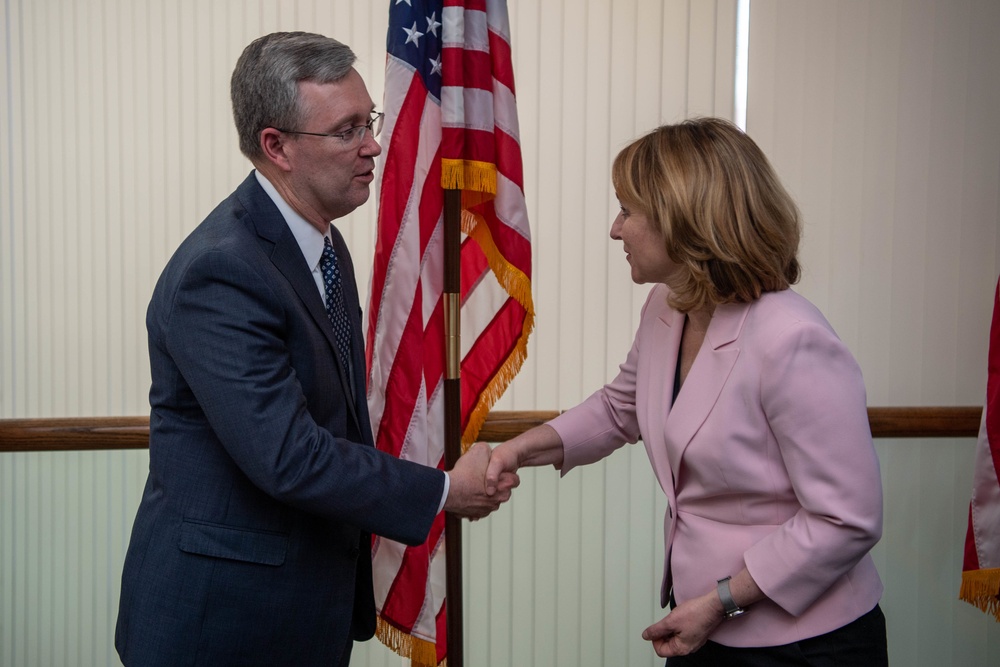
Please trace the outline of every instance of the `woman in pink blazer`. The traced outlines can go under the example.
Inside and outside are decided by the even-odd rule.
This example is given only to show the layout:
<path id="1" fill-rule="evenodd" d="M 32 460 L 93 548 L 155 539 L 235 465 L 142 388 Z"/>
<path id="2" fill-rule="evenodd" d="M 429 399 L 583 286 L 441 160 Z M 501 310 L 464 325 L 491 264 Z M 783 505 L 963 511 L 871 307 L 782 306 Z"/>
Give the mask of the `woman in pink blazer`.
<path id="1" fill-rule="evenodd" d="M 733 125 L 719 119 L 702 119 L 660 128 L 629 145 L 615 159 L 612 178 L 621 209 L 611 228 L 611 238 L 622 241 L 635 283 L 656 283 L 644 306 L 634 343 L 616 378 L 574 409 L 495 448 L 486 483 L 524 466 L 552 464 L 563 472 L 604 458 L 624 444 L 642 441 L 669 504 L 664 521 L 666 556 L 660 602 L 673 610 L 642 633 L 669 665 L 887 665 L 884 617 L 877 605 L 883 589 L 869 552 L 882 533 L 882 500 L 879 467 L 868 424 L 865 389 L 858 364 L 818 309 L 788 288 L 800 275 L 796 257 L 800 233 L 797 209 L 757 145 Z"/>

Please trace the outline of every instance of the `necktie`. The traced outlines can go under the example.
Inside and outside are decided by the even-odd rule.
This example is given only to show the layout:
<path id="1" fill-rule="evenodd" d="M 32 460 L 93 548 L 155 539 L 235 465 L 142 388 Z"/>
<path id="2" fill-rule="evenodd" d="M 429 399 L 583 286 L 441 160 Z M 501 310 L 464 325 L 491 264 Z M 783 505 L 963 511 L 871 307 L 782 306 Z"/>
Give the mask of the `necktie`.
<path id="1" fill-rule="evenodd" d="M 333 249 L 329 238 L 325 238 L 323 251 L 320 263 L 324 283 L 327 315 L 332 325 L 334 335 L 341 361 L 346 371 L 350 370 L 351 341 L 349 320 L 347 316 L 344 298 L 341 272 L 339 266 L 337 256 Z"/>

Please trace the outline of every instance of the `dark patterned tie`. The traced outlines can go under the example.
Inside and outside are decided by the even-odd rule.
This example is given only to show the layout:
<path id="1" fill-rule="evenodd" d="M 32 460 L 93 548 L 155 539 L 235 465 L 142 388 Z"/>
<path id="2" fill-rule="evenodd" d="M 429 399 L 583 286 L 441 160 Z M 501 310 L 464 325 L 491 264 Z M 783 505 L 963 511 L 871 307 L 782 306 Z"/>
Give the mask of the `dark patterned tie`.
<path id="1" fill-rule="evenodd" d="M 326 311 L 332 325 L 335 339 L 343 366 L 349 372 L 350 367 L 349 362 L 351 354 L 351 339 L 349 322 L 346 311 L 343 291 L 342 278 L 337 256 L 333 249 L 329 238 L 325 238 L 323 252 L 320 264 L 324 283 L 326 302 Z"/>

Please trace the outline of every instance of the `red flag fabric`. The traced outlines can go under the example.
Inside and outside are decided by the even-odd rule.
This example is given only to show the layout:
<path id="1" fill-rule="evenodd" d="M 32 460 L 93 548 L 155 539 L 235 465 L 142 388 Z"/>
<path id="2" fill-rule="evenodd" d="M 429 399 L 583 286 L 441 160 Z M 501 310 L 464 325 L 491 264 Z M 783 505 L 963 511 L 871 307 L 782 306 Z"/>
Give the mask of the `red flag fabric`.
<path id="1" fill-rule="evenodd" d="M 972 497 L 970 502 L 969 519 L 965 548 L 960 598 L 990 614 L 1000 623 L 1000 283 L 998 281 L 989 341 L 987 390 L 976 454 Z"/>
<path id="2" fill-rule="evenodd" d="M 377 448 L 429 466 L 444 467 L 444 430 L 443 187 L 463 189 L 461 264 L 461 417 L 464 446 L 473 442 L 487 414 L 522 365 L 534 319 L 531 291 L 531 243 L 525 203 L 506 4 L 501 0 L 390 0 L 388 35 L 377 239 L 370 292 L 366 354 L 369 371 L 368 400 Z M 440 514 L 426 543 L 414 548 L 376 537 L 372 545 L 379 639 L 418 665 L 436 665 L 446 657 L 444 514 Z"/>

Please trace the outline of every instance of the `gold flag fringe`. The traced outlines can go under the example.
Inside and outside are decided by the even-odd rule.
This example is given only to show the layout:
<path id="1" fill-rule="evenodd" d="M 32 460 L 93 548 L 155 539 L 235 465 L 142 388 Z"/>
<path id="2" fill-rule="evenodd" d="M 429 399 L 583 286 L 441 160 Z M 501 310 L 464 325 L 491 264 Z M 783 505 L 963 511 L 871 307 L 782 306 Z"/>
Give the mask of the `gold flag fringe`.
<path id="1" fill-rule="evenodd" d="M 438 667 L 436 644 L 413 636 L 388 623 L 380 615 L 377 619 L 376 637 L 387 647 L 402 657 L 411 659 L 412 667 Z M 446 667 L 447 659 L 441 662 L 441 667 Z"/>
<path id="2" fill-rule="evenodd" d="M 521 334 L 514 349 L 480 395 L 462 435 L 463 452 L 474 442 L 494 403 L 498 400 L 520 369 L 527 356 L 527 341 L 533 329 L 535 316 L 530 281 L 524 273 L 506 260 L 495 245 L 488 227 L 480 217 L 467 210 L 463 210 L 461 224 L 463 232 L 475 240 L 483 251 L 494 274 L 507 293 L 523 307 L 526 312 Z"/>
<path id="3" fill-rule="evenodd" d="M 442 159 L 442 187 L 446 189 L 454 189 L 484 193 L 495 196 L 497 189 L 497 167 L 493 163 L 470 160 L 452 159 Z"/>
<path id="4" fill-rule="evenodd" d="M 963 571 L 959 598 L 971 604 L 986 613 L 991 615 L 1000 623 L 1000 568 Z"/>

